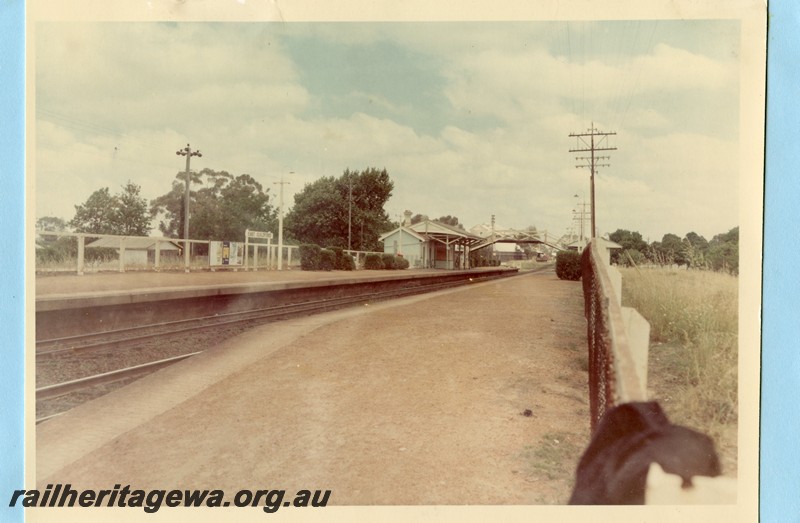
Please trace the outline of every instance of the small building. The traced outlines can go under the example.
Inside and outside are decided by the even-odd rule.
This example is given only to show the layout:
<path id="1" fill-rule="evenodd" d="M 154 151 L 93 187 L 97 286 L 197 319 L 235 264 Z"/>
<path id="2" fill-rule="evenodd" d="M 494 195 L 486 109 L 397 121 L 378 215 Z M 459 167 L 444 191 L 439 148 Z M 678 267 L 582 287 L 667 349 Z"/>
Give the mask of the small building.
<path id="1" fill-rule="evenodd" d="M 411 268 L 425 268 L 464 269 L 469 268 L 469 253 L 470 247 L 481 242 L 482 238 L 464 230 L 435 221 L 425 220 L 414 224 L 410 224 L 411 212 L 406 210 L 404 221 L 399 227 L 380 236 L 379 240 L 384 243 L 384 253 L 400 255 L 407 259 Z"/>
<path id="2" fill-rule="evenodd" d="M 115 249 L 119 253 L 120 249 L 124 250 L 123 259 L 125 265 L 133 265 L 146 266 L 148 262 L 153 263 L 155 259 L 156 243 L 161 254 L 170 253 L 176 255 L 181 251 L 181 247 L 176 243 L 171 241 L 145 237 L 102 237 L 86 245 L 86 248 L 106 248 Z"/>

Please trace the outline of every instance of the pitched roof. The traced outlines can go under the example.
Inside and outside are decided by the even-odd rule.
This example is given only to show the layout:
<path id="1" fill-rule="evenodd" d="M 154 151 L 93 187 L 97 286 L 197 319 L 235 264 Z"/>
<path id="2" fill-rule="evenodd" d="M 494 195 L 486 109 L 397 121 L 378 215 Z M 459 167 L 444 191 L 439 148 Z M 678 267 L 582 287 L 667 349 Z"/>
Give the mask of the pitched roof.
<path id="1" fill-rule="evenodd" d="M 478 240 L 482 239 L 478 236 L 459 228 L 436 221 L 424 220 L 410 226 L 411 229 L 421 234 L 426 234 L 430 235 L 441 234 L 454 235 L 474 240 Z"/>
<path id="2" fill-rule="evenodd" d="M 398 232 L 398 230 L 402 229 L 403 233 L 415 237 L 421 241 L 426 241 L 426 236 L 419 234 L 415 231 L 405 226 L 403 226 L 394 229 L 383 234 L 378 238 L 379 241 L 383 241 L 390 236 Z"/>

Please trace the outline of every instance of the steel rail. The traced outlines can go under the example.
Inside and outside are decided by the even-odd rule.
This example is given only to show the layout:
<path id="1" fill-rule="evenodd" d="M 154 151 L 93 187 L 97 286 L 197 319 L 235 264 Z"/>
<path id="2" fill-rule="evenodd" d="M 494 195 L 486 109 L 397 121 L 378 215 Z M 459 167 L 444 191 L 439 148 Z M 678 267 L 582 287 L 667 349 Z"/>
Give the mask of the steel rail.
<path id="1" fill-rule="evenodd" d="M 43 387 L 36 389 L 36 401 L 50 399 L 61 396 L 92 386 L 111 383 L 137 376 L 141 374 L 153 372 L 159 369 L 195 355 L 202 353 L 202 351 L 196 352 L 129 367 L 95 375 L 68 381 Z"/>

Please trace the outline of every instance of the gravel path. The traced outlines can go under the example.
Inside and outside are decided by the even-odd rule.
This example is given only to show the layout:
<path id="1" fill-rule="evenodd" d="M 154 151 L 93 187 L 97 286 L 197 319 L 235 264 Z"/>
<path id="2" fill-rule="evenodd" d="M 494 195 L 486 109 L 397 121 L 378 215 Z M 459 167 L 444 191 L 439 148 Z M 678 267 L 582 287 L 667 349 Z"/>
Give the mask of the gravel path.
<path id="1" fill-rule="evenodd" d="M 118 482 L 140 488 L 288 489 L 331 489 L 330 505 L 376 505 L 559 504 L 567 501 L 577 460 L 588 441 L 585 331 L 580 282 L 559 281 L 551 271 L 263 326 L 220 344 L 213 350 L 159 372 L 37 427 L 37 484 L 68 482 L 77 487 L 109 488 Z"/>

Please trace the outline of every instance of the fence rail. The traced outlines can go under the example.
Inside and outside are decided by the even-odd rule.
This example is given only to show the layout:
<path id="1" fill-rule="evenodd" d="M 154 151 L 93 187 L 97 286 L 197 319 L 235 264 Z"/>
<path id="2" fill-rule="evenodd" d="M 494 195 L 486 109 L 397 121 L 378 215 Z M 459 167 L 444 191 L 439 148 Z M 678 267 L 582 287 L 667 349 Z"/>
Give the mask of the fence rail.
<path id="1" fill-rule="evenodd" d="M 601 239 L 593 239 L 582 253 L 582 276 L 587 324 L 590 410 L 592 432 L 607 410 L 618 404 L 633 401 L 647 401 L 647 368 L 650 325 L 635 309 L 621 307 L 621 276 L 618 270 L 610 265 L 610 245 Z"/>
<path id="2" fill-rule="evenodd" d="M 277 245 L 239 242 L 244 248 L 244 257 L 235 264 L 221 266 L 213 263 L 209 255 L 212 242 L 205 240 L 190 240 L 160 237 L 127 236 L 87 233 L 36 231 L 41 238 L 74 238 L 73 251 L 65 257 L 55 260 L 39 262 L 37 252 L 37 271 L 48 272 L 75 272 L 79 275 L 90 272 L 111 270 L 121 272 L 128 270 L 183 270 L 188 273 L 193 270 L 213 270 L 223 268 L 240 269 L 244 270 L 275 269 L 280 255 L 284 267 L 289 268 L 293 261 L 292 251 L 296 246 L 284 245 L 279 255 Z M 98 258 L 91 256 L 87 257 L 87 249 L 99 248 L 114 251 L 112 256 Z M 52 240 L 38 243 L 37 248 L 45 249 L 54 244 Z M 94 240 L 108 240 L 99 247 Z M 92 239 L 93 243 L 87 245 L 87 239 Z M 300 259 L 295 255 L 296 265 Z"/>

